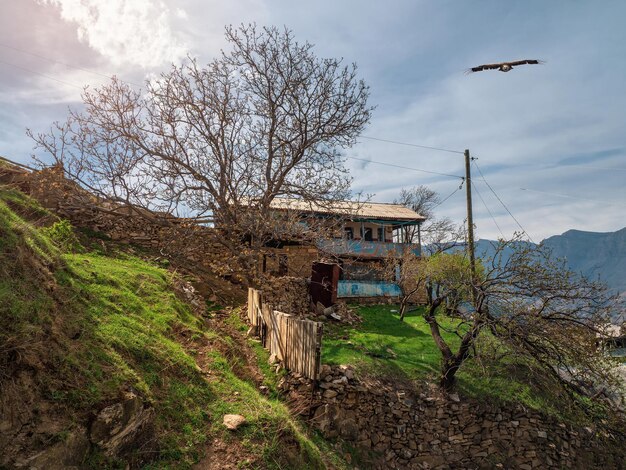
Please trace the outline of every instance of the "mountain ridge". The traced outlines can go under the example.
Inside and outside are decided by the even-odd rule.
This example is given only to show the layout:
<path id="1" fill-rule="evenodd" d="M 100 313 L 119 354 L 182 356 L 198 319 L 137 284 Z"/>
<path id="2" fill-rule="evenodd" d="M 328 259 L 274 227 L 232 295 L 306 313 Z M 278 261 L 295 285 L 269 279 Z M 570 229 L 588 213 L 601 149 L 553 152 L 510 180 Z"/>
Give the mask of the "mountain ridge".
<path id="1" fill-rule="evenodd" d="M 596 232 L 573 229 L 568 230 L 559 235 L 554 235 L 546 238 L 540 243 L 545 247 L 549 248 L 555 257 L 565 259 L 570 269 L 591 279 L 597 278 L 604 282 L 615 292 L 626 293 L 626 227 L 613 232 Z M 476 243 L 476 252 L 478 256 L 489 256 L 493 254 L 495 241 L 483 239 L 479 239 Z M 534 246 L 538 246 L 531 242 L 521 242 Z"/>

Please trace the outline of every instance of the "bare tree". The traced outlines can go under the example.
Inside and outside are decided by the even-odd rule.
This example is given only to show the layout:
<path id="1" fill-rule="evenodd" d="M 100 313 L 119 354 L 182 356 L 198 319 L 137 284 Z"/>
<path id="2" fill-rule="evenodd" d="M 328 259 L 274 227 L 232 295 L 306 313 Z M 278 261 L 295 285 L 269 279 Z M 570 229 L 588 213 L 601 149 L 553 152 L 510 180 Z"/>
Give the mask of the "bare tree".
<path id="1" fill-rule="evenodd" d="M 405 226 L 400 229 L 400 243 L 417 243 L 424 247 L 428 254 L 435 253 L 454 246 L 456 242 L 462 238 L 462 229 L 456 226 L 452 220 L 446 217 L 440 218 L 435 217 L 434 209 L 442 202 L 438 193 L 424 185 L 419 185 L 409 189 L 403 188 L 400 192 L 399 198 L 394 200 L 394 204 L 399 204 L 410 208 L 427 219 L 421 224 L 417 225 Z"/>
<path id="2" fill-rule="evenodd" d="M 423 292 L 425 280 L 423 273 L 425 262 L 421 257 L 416 256 L 412 250 L 405 250 L 399 259 L 395 256 L 391 256 L 386 259 L 384 263 L 384 270 L 387 280 L 394 282 L 400 287 L 401 294 L 400 298 L 399 317 L 401 321 L 403 321 L 410 304 L 415 304 Z"/>
<path id="3" fill-rule="evenodd" d="M 495 248 L 495 256 L 479 264 L 476 280 L 472 283 L 469 262 L 463 253 L 440 253 L 426 259 L 414 282 L 426 288 L 428 302 L 424 317 L 429 326 L 434 341 L 442 356 L 440 383 L 444 389 L 449 390 L 454 387 L 456 374 L 468 358 L 477 351 L 478 342 L 485 331 L 497 339 L 484 344 L 500 345 L 519 362 L 523 362 L 572 396 L 583 394 L 588 395 L 600 385 L 609 389 L 616 385 L 610 362 L 597 350 L 596 343 L 612 313 L 621 307 L 603 284 L 589 280 L 570 271 L 563 260 L 553 259 L 549 253 L 519 241 L 518 237 L 512 240 L 500 241 Z M 444 338 L 443 331 L 450 330 L 450 322 L 454 325 L 451 331 L 460 339 L 456 348 Z M 449 314 L 452 310 L 452 322 Z"/>
<path id="4" fill-rule="evenodd" d="M 71 110 L 67 122 L 54 124 L 49 132 L 36 134 L 28 130 L 38 149 L 44 151 L 64 167 L 68 176 L 95 193 L 117 203 L 182 216 L 215 223 L 215 240 L 222 244 L 247 267 L 253 264 L 256 252 L 269 240 L 295 230 L 297 237 L 313 236 L 314 226 L 304 230 L 297 217 L 272 211 L 270 205 L 276 197 L 292 197 L 321 204 L 347 198 L 351 179 L 343 166 L 342 149 L 352 146 L 369 119 L 372 108 L 367 105 L 369 89 L 356 75 L 356 65 L 343 66 L 341 60 L 317 58 L 310 43 L 297 43 L 289 29 L 248 27 L 226 27 L 226 38 L 232 48 L 204 67 L 193 58 L 146 83 L 146 90 L 136 90 L 116 77 L 107 85 L 93 91 L 84 90 L 82 110 Z"/>

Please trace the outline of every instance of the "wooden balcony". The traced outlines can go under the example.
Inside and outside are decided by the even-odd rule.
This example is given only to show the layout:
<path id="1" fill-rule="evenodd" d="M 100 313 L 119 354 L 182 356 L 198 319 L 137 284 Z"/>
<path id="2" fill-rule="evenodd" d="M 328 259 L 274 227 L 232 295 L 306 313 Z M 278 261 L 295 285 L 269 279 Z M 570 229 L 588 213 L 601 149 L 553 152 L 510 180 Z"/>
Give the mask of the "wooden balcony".
<path id="1" fill-rule="evenodd" d="M 318 241 L 318 248 L 323 252 L 337 256 L 346 256 L 362 258 L 374 258 L 401 257 L 406 250 L 410 250 L 415 256 L 420 256 L 420 247 L 416 244 L 386 242 L 357 240 L 336 239 Z"/>

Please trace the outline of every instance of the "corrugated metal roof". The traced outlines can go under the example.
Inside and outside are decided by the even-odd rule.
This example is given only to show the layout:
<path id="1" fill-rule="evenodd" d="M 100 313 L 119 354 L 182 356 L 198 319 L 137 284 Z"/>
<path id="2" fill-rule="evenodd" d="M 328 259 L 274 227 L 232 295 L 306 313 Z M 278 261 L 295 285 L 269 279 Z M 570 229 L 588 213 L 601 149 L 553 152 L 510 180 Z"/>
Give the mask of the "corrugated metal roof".
<path id="1" fill-rule="evenodd" d="M 400 221 L 422 221 L 426 219 L 414 211 L 404 206 L 396 204 L 368 202 L 364 203 L 353 201 L 341 201 L 327 202 L 317 201 L 313 202 L 296 199 L 280 198 L 275 198 L 271 204 L 271 208 L 282 210 L 291 210 L 316 214 L 339 215 L 350 218 L 365 219 L 395 220 Z"/>

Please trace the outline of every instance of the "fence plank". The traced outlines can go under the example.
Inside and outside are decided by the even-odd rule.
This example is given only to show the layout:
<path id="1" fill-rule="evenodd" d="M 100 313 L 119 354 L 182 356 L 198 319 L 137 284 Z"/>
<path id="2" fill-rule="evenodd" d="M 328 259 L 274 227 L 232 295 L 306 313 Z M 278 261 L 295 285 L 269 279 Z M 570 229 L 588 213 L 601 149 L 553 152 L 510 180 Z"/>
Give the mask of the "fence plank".
<path id="1" fill-rule="evenodd" d="M 285 368 L 309 378 L 314 379 L 318 378 L 320 366 L 322 333 L 323 327 L 321 323 L 301 319 L 288 313 L 275 310 L 270 305 L 263 302 L 262 292 L 255 289 L 249 289 L 248 296 L 248 319 L 256 335 L 260 337 L 263 345 L 273 355 L 282 362 Z"/>

